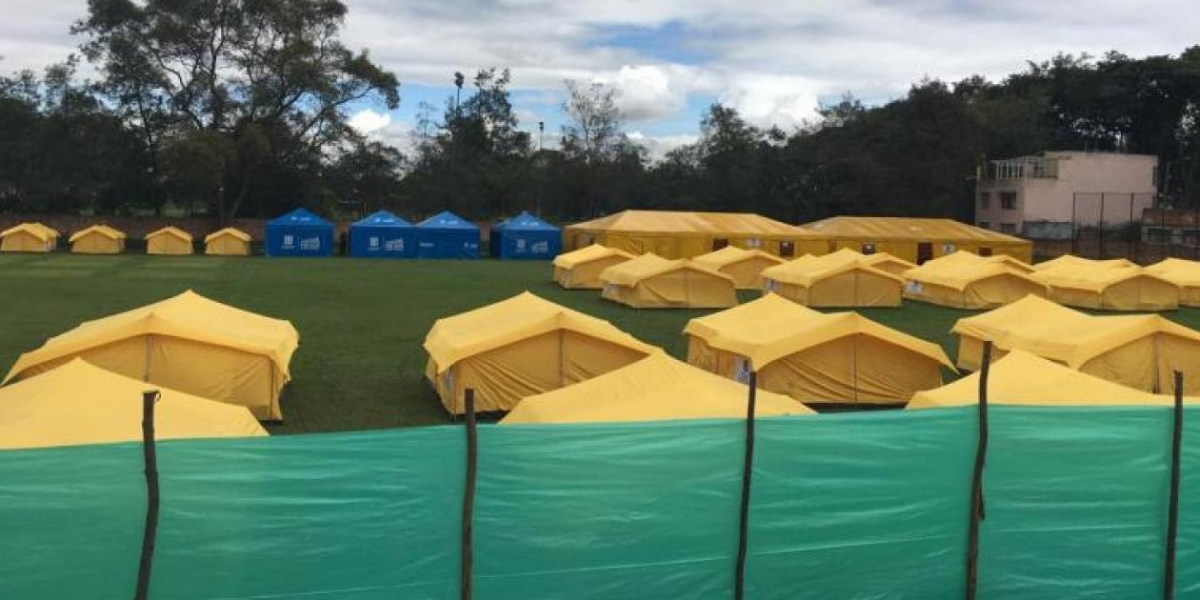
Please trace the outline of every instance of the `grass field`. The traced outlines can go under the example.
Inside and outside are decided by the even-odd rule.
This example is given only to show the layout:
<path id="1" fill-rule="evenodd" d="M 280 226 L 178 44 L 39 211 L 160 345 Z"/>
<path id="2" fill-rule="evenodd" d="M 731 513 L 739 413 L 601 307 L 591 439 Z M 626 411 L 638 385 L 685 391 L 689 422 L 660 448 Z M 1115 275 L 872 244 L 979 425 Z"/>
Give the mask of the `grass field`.
<path id="1" fill-rule="evenodd" d="M 422 378 L 425 356 L 420 344 L 435 319 L 507 298 L 524 290 L 609 321 L 645 341 L 663 347 L 676 356 L 684 357 L 683 327 L 689 319 L 707 311 L 629 309 L 600 299 L 598 292 L 561 290 L 550 279 L 550 266 L 546 263 L 483 261 L 375 261 L 371 260 L 121 256 L 83 256 L 59 253 L 48 255 L 0 255 L 3 320 L 0 329 L 0 364 L 5 372 L 21 353 L 82 322 L 153 302 L 190 288 L 213 299 L 270 316 L 291 320 L 301 333 L 301 345 L 291 365 L 293 380 L 285 390 L 282 405 L 286 423 L 271 427 L 272 433 L 337 431 L 446 423 L 447 415 Z M 865 316 L 942 345 L 953 359 L 954 348 L 949 329 L 964 312 L 910 302 L 900 309 L 862 310 Z M 1167 315 L 1191 327 L 1200 326 L 1200 311 L 1187 309 Z"/>

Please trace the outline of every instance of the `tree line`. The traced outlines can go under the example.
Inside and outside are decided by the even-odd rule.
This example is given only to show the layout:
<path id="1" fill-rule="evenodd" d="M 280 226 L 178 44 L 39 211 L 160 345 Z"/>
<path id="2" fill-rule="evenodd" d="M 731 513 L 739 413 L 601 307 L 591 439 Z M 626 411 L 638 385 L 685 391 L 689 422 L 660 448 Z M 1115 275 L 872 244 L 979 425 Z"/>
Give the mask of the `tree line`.
<path id="1" fill-rule="evenodd" d="M 566 81 L 561 127 L 544 146 L 514 114 L 507 69 L 484 68 L 469 77 L 455 72 L 456 93 L 440 107 L 421 104 L 412 148 L 403 151 L 361 134 L 349 125 L 349 116 L 366 102 L 394 109 L 401 103 L 400 81 L 363 51 L 347 48 L 338 38 L 347 10 L 339 0 L 195 0 L 191 2 L 90 0 L 88 15 L 71 28 L 82 40 L 80 54 L 37 73 L 27 71 L 0 78 L 0 210 L 27 212 L 156 213 L 170 207 L 223 220 L 241 216 L 268 217 L 301 204 L 330 216 L 352 217 L 382 208 L 415 218 L 448 208 L 469 218 L 491 219 L 530 209 L 552 220 L 579 220 L 627 208 L 748 211 L 798 223 L 841 213 L 971 218 L 974 177 L 985 161 L 1063 149 L 1141 153 L 1159 156 L 1161 200 L 1168 206 L 1200 207 L 1200 45 L 1171 56 L 1132 57 L 1113 52 L 1097 57 L 1061 54 L 994 82 L 978 76 L 951 83 L 931 78 L 913 84 L 907 95 L 873 107 L 849 95 L 822 107 L 813 121 L 791 131 L 753 126 L 733 108 L 714 103 L 701 118 L 699 140 L 651 161 L 646 148 L 627 136 L 615 89 L 598 83 Z M 86 59 L 97 76 L 82 81 L 76 73 Z"/>

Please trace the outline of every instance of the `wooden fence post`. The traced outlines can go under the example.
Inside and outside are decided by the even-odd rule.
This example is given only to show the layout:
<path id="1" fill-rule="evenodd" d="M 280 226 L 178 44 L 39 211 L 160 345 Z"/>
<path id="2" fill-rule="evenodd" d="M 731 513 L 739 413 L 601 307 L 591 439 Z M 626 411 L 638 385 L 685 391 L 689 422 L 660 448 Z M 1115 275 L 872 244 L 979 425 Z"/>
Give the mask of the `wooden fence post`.
<path id="1" fill-rule="evenodd" d="M 752 369 L 749 374 L 747 414 L 745 425 L 745 440 L 744 461 L 739 512 L 739 535 L 735 574 L 735 583 L 734 596 L 735 600 L 742 600 L 744 596 L 745 565 L 748 545 L 748 528 L 754 453 L 756 411 L 757 372 Z"/>
<path id="2" fill-rule="evenodd" d="M 1177 370 L 1174 374 L 1174 400 L 1170 482 L 1169 493 L 1168 525 L 1164 566 L 1164 578 L 1163 599 L 1170 600 L 1174 597 L 1175 571 L 1181 467 L 1181 449 L 1183 418 L 1183 374 Z"/>
<path id="3" fill-rule="evenodd" d="M 143 392 L 143 417 L 142 422 L 144 469 L 148 495 L 147 511 L 134 600 L 147 600 L 149 591 L 159 515 L 160 494 L 158 478 L 154 423 L 155 404 L 161 395 L 157 390 Z"/>
<path id="4" fill-rule="evenodd" d="M 967 600 L 974 600 L 976 596 L 978 573 L 978 561 L 980 541 L 980 523 L 985 517 L 983 489 L 983 477 L 988 447 L 988 382 L 993 345 L 991 341 L 985 341 L 983 347 L 978 396 L 978 435 L 970 498 L 970 516 L 968 534 L 966 589 L 965 596 Z"/>
<path id="5" fill-rule="evenodd" d="M 477 427 L 474 392 L 473 388 L 466 388 L 465 393 L 465 426 L 467 438 L 466 453 L 466 479 L 462 510 L 461 569 L 461 600 L 471 600 L 473 592 L 472 585 L 473 553 L 473 509 L 476 486 L 477 462 Z"/>

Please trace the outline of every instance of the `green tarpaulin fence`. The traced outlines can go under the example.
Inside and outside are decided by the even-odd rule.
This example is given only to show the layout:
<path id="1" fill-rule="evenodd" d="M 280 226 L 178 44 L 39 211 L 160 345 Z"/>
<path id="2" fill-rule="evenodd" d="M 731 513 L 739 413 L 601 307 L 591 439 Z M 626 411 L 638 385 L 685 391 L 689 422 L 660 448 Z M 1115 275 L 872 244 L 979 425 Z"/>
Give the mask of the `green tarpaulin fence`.
<path id="1" fill-rule="evenodd" d="M 150 598 L 196 600 L 339 598 L 353 600 L 458 599 L 465 436 L 460 426 L 251 439 L 161 442 L 159 446 L 162 509 Z M 735 420 L 560 426 L 482 426 L 474 526 L 474 596 L 480 600 L 730 598 L 732 593 L 745 424 Z M 962 598 L 964 586 L 969 494 L 976 439 L 975 407 L 765 419 L 758 426 L 746 580 L 747 599 Z M 991 448 L 985 476 L 986 518 L 981 527 L 979 599 L 1161 598 L 1166 529 L 1171 425 L 1171 408 L 1032 408 L 998 406 L 991 409 Z M 133 597 L 146 497 L 139 444 L 0 452 L 0 598 L 116 600 Z M 1186 410 L 1176 598 L 1200 597 L 1200 412 Z"/>

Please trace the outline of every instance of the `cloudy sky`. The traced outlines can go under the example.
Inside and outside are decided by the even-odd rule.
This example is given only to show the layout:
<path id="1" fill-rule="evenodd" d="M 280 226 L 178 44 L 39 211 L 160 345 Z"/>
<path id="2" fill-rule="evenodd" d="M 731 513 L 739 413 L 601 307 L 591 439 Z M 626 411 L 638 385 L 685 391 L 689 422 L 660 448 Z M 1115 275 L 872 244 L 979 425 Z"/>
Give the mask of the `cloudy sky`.
<path id="1" fill-rule="evenodd" d="M 1178 52 L 1200 42 L 1200 13 L 1195 0 L 774 0 L 344 0 L 350 9 L 344 36 L 350 46 L 368 48 L 377 62 L 397 73 L 403 83 L 401 109 L 390 113 L 370 104 L 356 107 L 355 125 L 403 145 L 422 101 L 440 106 L 453 91 L 452 76 L 457 69 L 469 75 L 484 65 L 512 68 L 514 101 L 524 128 L 535 132 L 537 121 L 546 121 L 547 145 L 552 144 L 560 124 L 564 79 L 599 80 L 616 86 L 629 133 L 657 153 L 695 138 L 701 113 L 714 101 L 734 106 L 755 124 L 794 127 L 811 118 L 818 103 L 835 101 L 846 91 L 874 104 L 902 95 L 912 82 L 926 76 L 955 80 L 975 73 L 995 79 L 1024 66 L 1026 60 L 1044 60 L 1059 52 L 1100 54 L 1113 48 L 1135 56 Z M 86 0 L 0 0 L 5 17 L 0 22 L 0 71 L 36 68 L 65 57 L 79 42 L 68 34 L 69 24 L 86 12 Z"/>

